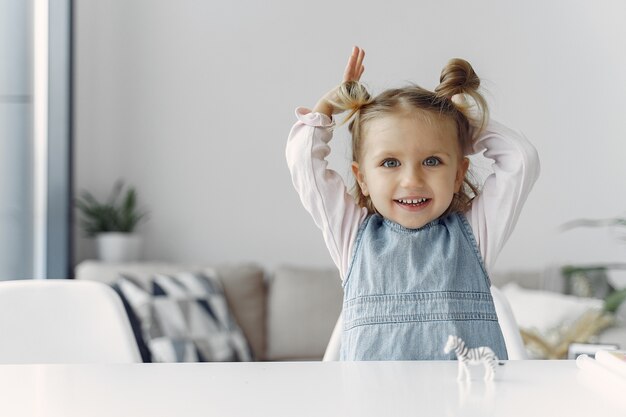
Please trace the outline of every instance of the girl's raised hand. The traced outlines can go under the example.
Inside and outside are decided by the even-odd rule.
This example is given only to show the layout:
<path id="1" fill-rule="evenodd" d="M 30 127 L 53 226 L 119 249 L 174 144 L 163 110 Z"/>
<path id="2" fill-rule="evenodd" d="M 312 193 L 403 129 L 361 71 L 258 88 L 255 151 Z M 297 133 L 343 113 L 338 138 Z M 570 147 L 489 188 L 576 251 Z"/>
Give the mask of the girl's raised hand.
<path id="1" fill-rule="evenodd" d="M 361 76 L 364 71 L 364 67 L 363 62 L 365 54 L 365 51 L 357 46 L 354 46 L 352 53 L 349 59 L 344 72 L 343 82 L 350 81 L 359 81 Z"/>
<path id="2" fill-rule="evenodd" d="M 348 60 L 343 77 L 343 82 L 352 81 L 359 81 L 364 71 L 364 67 L 363 62 L 365 54 L 365 51 L 357 46 L 354 46 L 352 53 Z M 323 96 L 317 103 L 313 111 L 325 114 L 331 118 L 333 114 L 341 112 L 341 110 L 335 108 L 332 104 L 336 96 L 339 87 L 337 86 Z"/>

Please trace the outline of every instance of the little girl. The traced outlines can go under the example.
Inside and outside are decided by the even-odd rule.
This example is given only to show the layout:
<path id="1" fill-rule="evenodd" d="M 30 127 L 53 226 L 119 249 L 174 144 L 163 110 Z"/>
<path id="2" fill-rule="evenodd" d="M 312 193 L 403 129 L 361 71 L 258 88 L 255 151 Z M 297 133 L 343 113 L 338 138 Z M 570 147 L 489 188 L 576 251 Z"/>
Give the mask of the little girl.
<path id="1" fill-rule="evenodd" d="M 344 360 L 430 360 L 453 359 L 453 353 L 444 354 L 443 348 L 449 335 L 459 336 L 471 347 L 489 345 L 500 359 L 508 359 L 507 350 L 517 349 L 514 356 L 521 357 L 519 334 L 514 330 L 502 332 L 498 315 L 508 306 L 494 305 L 494 290 L 487 275 L 514 227 L 522 206 L 539 174 L 539 163 L 536 150 L 522 135 L 488 119 L 486 102 L 477 90 L 481 82 L 468 62 L 458 59 L 451 60 L 442 71 L 439 87 L 432 92 L 416 86 L 388 90 L 372 98 L 358 81 L 363 73 L 364 50 L 355 47 L 346 67 L 343 83 L 320 99 L 312 112 L 303 108 L 296 109 L 297 120 L 287 142 L 286 157 L 295 187 L 304 205 L 321 229 L 332 258 L 340 271 L 344 290 L 343 323 L 340 358 Z M 353 155 L 352 170 L 356 180 L 354 197 L 348 194 L 340 175 L 326 167 L 334 124 L 333 115 L 347 110 L 349 115 Z M 494 173 L 487 178 L 481 193 L 466 177 L 469 161 L 466 155 L 482 152 L 493 161 Z"/>

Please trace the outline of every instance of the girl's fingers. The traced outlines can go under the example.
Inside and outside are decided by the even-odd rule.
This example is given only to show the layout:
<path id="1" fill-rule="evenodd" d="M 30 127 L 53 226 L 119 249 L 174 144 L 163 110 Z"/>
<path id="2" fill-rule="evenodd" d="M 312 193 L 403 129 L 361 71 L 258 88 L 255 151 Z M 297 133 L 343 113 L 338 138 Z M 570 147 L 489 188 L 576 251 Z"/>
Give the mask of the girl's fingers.
<path id="1" fill-rule="evenodd" d="M 365 55 L 365 51 L 364 50 L 359 48 L 355 66 L 355 75 L 357 80 L 358 80 L 363 72 L 364 66 L 363 68 L 363 63 Z"/>
<path id="2" fill-rule="evenodd" d="M 362 64 L 364 57 L 364 50 L 356 46 L 355 46 L 349 59 L 346 68 L 344 72 L 344 76 L 343 81 L 359 80 L 363 72 L 364 68 Z"/>
<path id="3" fill-rule="evenodd" d="M 349 59 L 344 72 L 343 82 L 347 81 L 352 80 L 356 63 L 358 56 L 359 50 L 358 52 L 358 47 L 355 46 Z"/>
<path id="4" fill-rule="evenodd" d="M 345 69 L 343 77 L 343 82 L 351 80 L 352 68 L 354 64 L 354 58 L 351 56 L 349 59 Z"/>

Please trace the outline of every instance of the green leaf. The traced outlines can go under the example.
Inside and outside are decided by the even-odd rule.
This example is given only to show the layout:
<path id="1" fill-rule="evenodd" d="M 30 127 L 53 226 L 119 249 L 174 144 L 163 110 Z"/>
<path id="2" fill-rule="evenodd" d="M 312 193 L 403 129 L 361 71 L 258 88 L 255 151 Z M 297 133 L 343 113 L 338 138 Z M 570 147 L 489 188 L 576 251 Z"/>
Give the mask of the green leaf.
<path id="1" fill-rule="evenodd" d="M 615 291 L 607 296 L 604 303 L 604 310 L 608 312 L 615 313 L 618 309 L 621 304 L 626 298 L 626 289 L 624 289 Z"/>
<path id="2" fill-rule="evenodd" d="M 129 187 L 125 193 L 122 201 L 118 204 L 118 199 L 122 194 L 124 187 L 124 183 L 119 179 L 114 185 L 113 189 L 106 202 L 104 203 L 99 202 L 92 194 L 83 190 L 75 200 L 75 205 L 82 216 L 80 224 L 86 236 L 91 237 L 102 232 L 125 232 L 132 233 L 141 220 L 146 218 L 146 212 L 140 211 L 137 207 L 137 193 L 133 187 Z"/>

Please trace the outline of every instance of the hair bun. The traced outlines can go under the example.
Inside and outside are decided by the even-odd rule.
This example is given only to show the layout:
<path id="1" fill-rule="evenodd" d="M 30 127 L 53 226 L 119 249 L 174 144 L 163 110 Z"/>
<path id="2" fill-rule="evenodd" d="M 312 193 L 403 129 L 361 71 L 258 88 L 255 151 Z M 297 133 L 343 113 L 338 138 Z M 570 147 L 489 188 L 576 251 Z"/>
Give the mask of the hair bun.
<path id="1" fill-rule="evenodd" d="M 458 58 L 454 58 L 449 61 L 443 69 L 441 73 L 439 86 L 435 89 L 435 93 L 439 98 L 450 99 L 460 112 L 461 110 L 476 129 L 473 134 L 477 134 L 484 129 L 488 120 L 488 104 L 478 90 L 480 86 L 480 79 L 468 61 Z"/>
<path id="2" fill-rule="evenodd" d="M 440 85 L 435 89 L 435 93 L 440 96 L 450 98 L 457 94 L 466 93 L 479 90 L 480 80 L 469 62 L 463 59 L 455 58 L 449 61 L 442 71 L 440 77 Z"/>
<path id="3" fill-rule="evenodd" d="M 335 97 L 331 102 L 334 108 L 343 111 L 349 111 L 348 115 L 344 121 L 344 123 L 348 120 L 364 106 L 372 101 L 372 97 L 364 86 L 359 81 L 346 81 L 341 84 L 337 90 Z"/>

